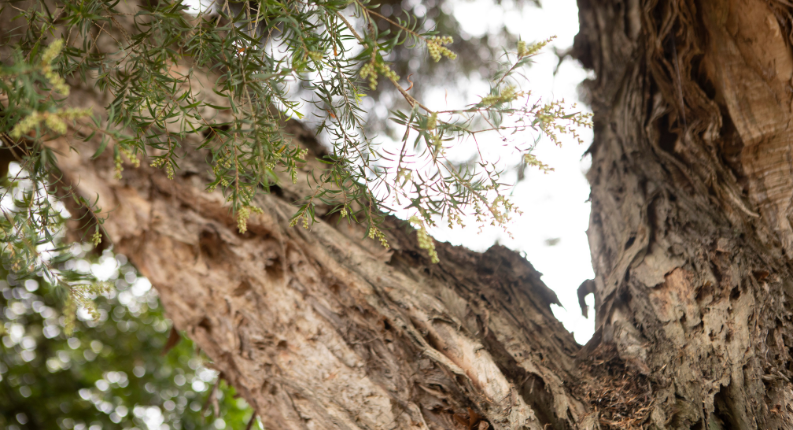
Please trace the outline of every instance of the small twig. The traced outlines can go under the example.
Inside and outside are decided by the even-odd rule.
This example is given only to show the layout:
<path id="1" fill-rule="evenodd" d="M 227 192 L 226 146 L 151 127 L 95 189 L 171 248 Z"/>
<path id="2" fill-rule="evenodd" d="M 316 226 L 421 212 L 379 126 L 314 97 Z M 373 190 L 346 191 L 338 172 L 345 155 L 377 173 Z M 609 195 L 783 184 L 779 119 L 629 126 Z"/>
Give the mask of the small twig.
<path id="1" fill-rule="evenodd" d="M 428 113 L 432 113 L 433 111 L 411 96 L 396 82 L 393 79 L 392 82 L 398 90 L 406 99 L 411 106 L 418 105 Z"/>
<path id="2" fill-rule="evenodd" d="M 219 405 L 217 399 L 217 393 L 220 381 L 220 376 L 218 376 L 212 389 L 209 395 L 202 408 L 201 413 L 204 417 L 207 411 L 210 404 L 212 404 L 216 418 L 219 414 Z"/>
<path id="3" fill-rule="evenodd" d="M 426 44 L 427 39 L 420 34 L 394 21 L 375 11 L 370 9 L 365 9 L 366 13 L 375 15 L 396 26 L 407 32 L 411 33 L 416 37 L 422 39 Z M 359 2 L 358 3 L 363 9 L 363 5 Z"/>
<path id="4" fill-rule="evenodd" d="M 410 91 L 413 87 L 414 84 L 413 83 L 410 78 L 412 75 L 412 73 L 408 75 L 406 79 L 409 84 L 410 84 L 408 88 L 405 89 L 405 91 Z"/>
<path id="5" fill-rule="evenodd" d="M 254 411 L 245 429 L 246 430 L 251 430 L 253 427 L 253 425 L 257 418 L 257 413 Z"/>
<path id="6" fill-rule="evenodd" d="M 334 13 L 346 24 L 349 29 L 359 42 L 363 44 L 364 43 L 364 39 L 356 32 L 352 25 L 342 14 L 337 11 L 337 12 Z"/>

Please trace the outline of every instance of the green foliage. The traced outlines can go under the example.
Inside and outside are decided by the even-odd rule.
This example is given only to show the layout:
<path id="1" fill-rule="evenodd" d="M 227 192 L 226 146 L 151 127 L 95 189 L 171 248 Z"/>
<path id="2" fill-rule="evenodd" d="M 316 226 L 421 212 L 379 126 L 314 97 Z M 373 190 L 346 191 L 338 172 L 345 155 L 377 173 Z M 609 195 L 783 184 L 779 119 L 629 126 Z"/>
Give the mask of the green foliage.
<path id="1" fill-rule="evenodd" d="M 507 200 L 508 185 L 499 178 L 510 162 L 493 163 L 482 156 L 475 164 L 458 165 L 448 157 L 467 139 L 479 144 L 479 134 L 490 133 L 510 142 L 517 154 L 529 154 L 537 142 L 523 131 L 543 132 L 558 144 L 556 133 L 575 133 L 575 126 L 588 126 L 587 114 L 567 113 L 560 103 L 531 100 L 519 72 L 548 41 L 532 44 L 520 41 L 515 50 L 506 50 L 490 94 L 466 107 L 435 112 L 403 90 L 386 57 L 403 44 L 420 56 L 426 51 L 433 60 L 455 59 L 453 36 L 422 30 L 421 20 L 411 15 L 390 19 L 365 0 L 332 0 L 314 3 L 295 0 L 263 0 L 247 3 L 216 1 L 193 17 L 181 1 L 166 0 L 144 3 L 130 14 L 125 2 L 97 0 L 52 2 L 34 2 L 26 9 L 18 9 L 17 21 L 28 25 L 5 29 L 4 40 L 13 40 L 14 58 L 3 58 L 0 96 L 8 98 L 0 115 L 0 133 L 8 133 L 7 146 L 17 148 L 25 171 L 43 194 L 45 178 L 57 171 L 47 140 L 64 133 L 89 139 L 98 134 L 102 140 L 98 154 L 112 147 L 118 177 L 122 176 L 125 157 L 134 166 L 143 158 L 172 178 L 179 167 L 179 151 L 205 149 L 211 153 L 209 164 L 215 178 L 206 188 L 222 190 L 244 231 L 257 193 L 266 193 L 283 173 L 294 181 L 307 180 L 315 192 L 304 200 L 293 217 L 308 228 L 315 220 L 315 205 L 329 205 L 377 233 L 382 214 L 402 207 L 432 225 L 438 217 L 456 221 L 473 213 L 478 222 L 505 226 L 516 209 Z M 299 102 L 288 90 L 290 83 L 299 81 L 314 94 L 311 102 L 323 113 L 318 130 L 328 136 L 332 154 L 324 158 L 325 169 L 302 178 L 298 168 L 308 153 L 284 134 L 284 120 L 299 115 Z M 392 112 L 394 121 L 405 129 L 402 141 L 393 146 L 368 134 L 361 102 L 366 93 L 363 82 L 374 88 L 380 79 L 395 87 L 412 109 Z M 63 77 L 70 82 L 88 82 L 111 97 L 105 112 L 83 121 L 87 111 L 67 109 L 57 95 L 69 93 Z M 48 220 L 30 225 L 29 219 L 47 220 L 49 199 L 40 196 L 24 216 L 15 217 L 4 226 L 8 236 L 26 236 L 29 244 L 48 239 Z M 22 238 L 9 239 L 14 254 L 29 267 L 37 253 L 23 250 Z M 194 85 L 200 75 L 209 73 L 215 87 L 200 89 Z M 182 148 L 188 135 L 201 137 L 198 148 Z M 99 214 L 97 202 L 79 201 L 81 205 Z"/>
<path id="2" fill-rule="evenodd" d="M 429 234 L 422 220 L 414 216 L 409 220 L 416 228 L 419 247 L 426 250 L 432 262 L 437 263 L 440 261 L 432 239 Z"/>
<path id="3" fill-rule="evenodd" d="M 217 417 L 211 396 L 217 373 L 207 368 L 209 362 L 196 352 L 191 342 L 184 339 L 163 356 L 169 328 L 156 294 L 123 257 L 105 253 L 98 259 L 83 254 L 92 247 L 75 245 L 71 263 L 79 270 L 99 269 L 112 287 L 86 294 L 91 299 L 96 319 L 84 311 L 78 312 L 73 334 L 67 334 L 69 321 L 75 314 L 68 309 L 60 310 L 60 289 L 41 278 L 22 280 L 1 269 L 0 296 L 0 387 L 0 429 L 37 428 L 43 429 L 150 428 L 160 421 L 175 429 L 215 429 L 223 427 L 230 429 L 245 428 L 253 411 L 240 399 L 235 399 L 233 390 L 221 382 L 217 397 Z"/>

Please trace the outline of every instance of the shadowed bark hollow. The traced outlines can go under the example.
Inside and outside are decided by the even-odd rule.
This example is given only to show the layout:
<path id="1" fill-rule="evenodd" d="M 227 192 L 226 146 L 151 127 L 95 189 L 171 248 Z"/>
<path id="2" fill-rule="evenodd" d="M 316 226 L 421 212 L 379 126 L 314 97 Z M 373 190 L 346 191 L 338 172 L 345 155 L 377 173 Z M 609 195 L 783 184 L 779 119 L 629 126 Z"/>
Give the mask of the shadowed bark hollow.
<path id="1" fill-rule="evenodd" d="M 639 429 L 793 429 L 791 282 L 790 257 L 793 253 L 793 170 L 790 125 L 793 96 L 793 20 L 786 2 L 754 0 L 673 1 L 633 0 L 579 0 L 581 29 L 573 53 L 597 77 L 583 84 L 595 115 L 595 137 L 591 149 L 592 216 L 588 233 L 596 278 L 580 291 L 595 293 L 597 333 L 586 346 L 578 346 L 549 310 L 558 301 L 529 263 L 514 252 L 496 246 L 482 254 L 438 243 L 441 264 L 431 265 L 408 227 L 391 218 L 387 223 L 391 251 L 361 239 L 364 230 L 327 216 L 310 231 L 288 226 L 295 198 L 309 194 L 304 186 L 288 184 L 257 201 L 265 213 L 250 220 L 248 233 L 240 235 L 220 193 L 206 193 L 207 168 L 202 153 L 186 151 L 174 181 L 150 167 L 124 170 L 124 180 L 113 179 L 113 160 L 107 155 L 91 161 L 92 146 L 64 138 L 55 142 L 66 179 L 112 212 L 105 227 L 116 251 L 125 254 L 152 281 L 177 329 L 186 330 L 271 429 Z M 71 102 L 101 109 L 109 97 L 77 82 Z M 294 122 L 288 127 L 298 140 L 321 152 L 310 133 Z"/>

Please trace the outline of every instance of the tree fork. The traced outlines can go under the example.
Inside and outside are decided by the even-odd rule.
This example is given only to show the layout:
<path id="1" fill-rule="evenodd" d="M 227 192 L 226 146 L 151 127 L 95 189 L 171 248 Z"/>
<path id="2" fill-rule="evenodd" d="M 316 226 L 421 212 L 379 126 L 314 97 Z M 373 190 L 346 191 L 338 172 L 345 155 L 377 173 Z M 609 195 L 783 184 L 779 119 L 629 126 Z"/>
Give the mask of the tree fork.
<path id="1" fill-rule="evenodd" d="M 791 21 L 789 7 L 777 2 L 727 0 L 701 1 L 579 1 L 581 30 L 573 54 L 597 76 L 586 85 L 595 116 L 595 140 L 591 148 L 592 216 L 588 233 L 595 267 L 596 335 L 581 349 L 549 311 L 556 296 L 540 281 L 538 273 L 517 254 L 497 246 L 482 254 L 438 244 L 441 264 L 431 266 L 409 232 L 397 220 L 388 220 L 390 252 L 363 238 L 364 230 L 327 216 L 309 232 L 288 226 L 295 199 L 310 194 L 304 185 L 285 184 L 279 193 L 260 197 L 263 216 L 249 220 L 249 233 L 240 235 L 220 193 L 205 193 L 206 163 L 199 152 L 185 152 L 174 182 L 153 168 L 126 169 L 123 180 L 115 180 L 110 155 L 91 160 L 92 146 L 63 138 L 54 142 L 65 179 L 110 212 L 104 226 L 117 252 L 125 253 L 154 284 L 177 328 L 186 330 L 270 428 L 527 428 L 532 429 L 659 428 L 792 428 L 790 304 L 793 233 L 790 224 L 790 136 Z M 98 114 L 106 100 L 85 84 L 69 96 L 73 105 L 93 104 Z"/>

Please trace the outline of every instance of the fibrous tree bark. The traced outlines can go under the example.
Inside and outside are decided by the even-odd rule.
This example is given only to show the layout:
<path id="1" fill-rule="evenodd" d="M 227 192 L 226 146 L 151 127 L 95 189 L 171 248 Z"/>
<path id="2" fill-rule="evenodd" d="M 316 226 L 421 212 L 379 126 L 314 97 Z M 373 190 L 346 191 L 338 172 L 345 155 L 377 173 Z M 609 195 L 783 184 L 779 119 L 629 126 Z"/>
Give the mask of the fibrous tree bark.
<path id="1" fill-rule="evenodd" d="M 203 154 L 187 150 L 173 182 L 153 168 L 129 169 L 116 181 L 110 157 L 90 160 L 91 148 L 65 139 L 56 142 L 65 179 L 87 196 L 98 195 L 103 207 L 114 210 L 104 225 L 116 251 L 126 254 L 153 283 L 177 329 L 186 330 L 271 429 L 433 428 L 560 429 L 630 428 L 771 429 L 793 427 L 791 282 L 793 246 L 793 155 L 789 130 L 793 97 L 793 6 L 769 0 L 579 0 L 581 29 L 573 53 L 597 77 L 584 85 L 595 115 L 595 137 L 591 149 L 592 216 L 588 233 L 596 276 L 581 292 L 595 291 L 597 333 L 581 348 L 550 312 L 557 298 L 527 261 L 500 246 L 481 254 L 438 243 L 440 265 L 431 265 L 405 226 L 389 219 L 390 251 L 360 239 L 364 230 L 328 216 L 309 231 L 288 226 L 294 200 L 309 193 L 302 186 L 286 184 L 258 202 L 266 213 L 251 220 L 247 234 L 239 234 L 220 194 L 206 193 Z M 93 103 L 99 109 L 106 101 L 88 83 L 71 96 L 75 104 Z M 293 122 L 288 129 L 317 155 L 323 151 L 308 131 Z"/>
<path id="2" fill-rule="evenodd" d="M 792 59 L 790 7 L 780 3 L 760 1 L 700 1 L 650 2 L 629 1 L 592 4 L 581 2 L 582 29 L 575 46 L 584 65 L 595 69 L 597 80 L 591 84 L 596 136 L 591 150 L 594 165 L 588 175 L 592 188 L 592 214 L 589 235 L 596 274 L 597 333 L 592 345 L 612 345 L 627 364 L 648 378 L 650 422 L 661 428 L 791 428 L 791 324 L 790 315 L 791 195 L 793 191 L 790 136 Z"/>

